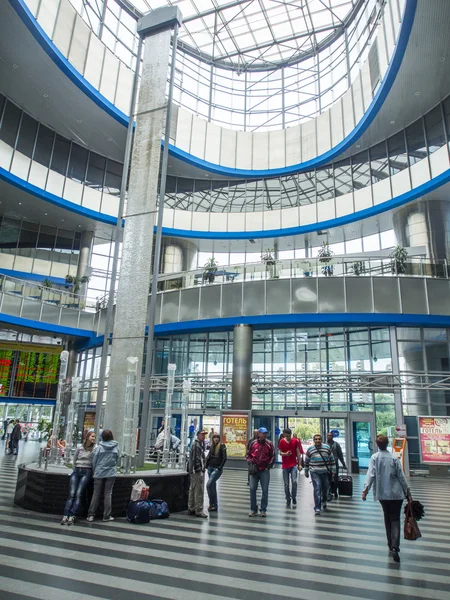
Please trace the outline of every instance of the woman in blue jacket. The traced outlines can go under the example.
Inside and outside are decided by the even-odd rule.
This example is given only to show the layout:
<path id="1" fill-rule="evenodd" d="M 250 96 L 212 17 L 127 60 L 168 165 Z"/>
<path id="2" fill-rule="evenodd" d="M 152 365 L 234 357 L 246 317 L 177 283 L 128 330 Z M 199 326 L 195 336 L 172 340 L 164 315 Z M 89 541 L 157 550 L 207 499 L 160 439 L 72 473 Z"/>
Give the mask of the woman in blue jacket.
<path id="1" fill-rule="evenodd" d="M 118 442 L 114 441 L 113 435 L 111 430 L 103 430 L 102 439 L 94 451 L 92 459 L 92 469 L 94 481 L 94 493 L 89 507 L 87 521 L 93 522 L 99 503 L 101 494 L 104 486 L 104 502 L 103 521 L 112 521 L 115 519 L 111 516 L 112 496 L 112 492 L 117 472 L 117 465 L 119 457 Z"/>

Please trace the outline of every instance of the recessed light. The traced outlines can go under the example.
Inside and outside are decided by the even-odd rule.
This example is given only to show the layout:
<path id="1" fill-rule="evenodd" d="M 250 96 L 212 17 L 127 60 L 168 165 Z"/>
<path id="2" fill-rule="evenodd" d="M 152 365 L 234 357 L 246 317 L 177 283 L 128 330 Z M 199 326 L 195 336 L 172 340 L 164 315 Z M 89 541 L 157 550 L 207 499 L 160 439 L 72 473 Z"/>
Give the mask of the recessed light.
<path id="1" fill-rule="evenodd" d="M 443 56 L 439 58 L 439 62 L 444 62 L 445 61 L 445 57 Z"/>
<path id="2" fill-rule="evenodd" d="M 46 93 L 44 93 L 43 96 L 44 98 L 48 98 L 48 94 Z"/>
<path id="3" fill-rule="evenodd" d="M 81 119 L 77 119 L 77 123 L 80 124 L 82 123 L 82 120 Z"/>
<path id="4" fill-rule="evenodd" d="M 64 222 L 64 219 L 61 219 L 62 222 Z"/>
<path id="5" fill-rule="evenodd" d="M 360 148 L 360 144 L 357 144 L 356 147 L 358 150 Z"/>
<path id="6" fill-rule="evenodd" d="M 47 216 L 48 214 L 49 213 L 44 213 L 44 216 Z"/>
<path id="7" fill-rule="evenodd" d="M 17 203 L 19 204 L 19 206 L 23 204 L 21 202 Z"/>
<path id="8" fill-rule="evenodd" d="M 12 65 L 14 69 L 18 69 L 18 65 L 16 64 L 14 64 Z"/>
<path id="9" fill-rule="evenodd" d="M 108 142 L 112 142 L 113 140 L 113 138 L 109 137 L 108 138 Z"/>
<path id="10" fill-rule="evenodd" d="M 81 225 L 78 225 L 79 228 L 81 228 Z"/>
<path id="11" fill-rule="evenodd" d="M 416 91 L 415 94 L 415 96 L 419 96 L 420 95 L 420 91 Z"/>
<path id="12" fill-rule="evenodd" d="M 395 122 L 396 121 L 392 120 L 390 122 L 391 125 L 395 124 Z"/>

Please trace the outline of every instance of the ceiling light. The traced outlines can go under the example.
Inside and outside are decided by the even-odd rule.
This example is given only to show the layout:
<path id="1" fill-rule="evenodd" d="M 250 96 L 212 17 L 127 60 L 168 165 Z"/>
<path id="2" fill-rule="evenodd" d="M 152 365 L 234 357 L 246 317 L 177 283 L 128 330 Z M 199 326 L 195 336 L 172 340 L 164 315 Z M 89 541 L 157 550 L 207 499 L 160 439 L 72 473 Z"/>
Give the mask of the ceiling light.
<path id="1" fill-rule="evenodd" d="M 109 137 L 108 138 L 108 142 L 112 142 L 113 140 L 113 138 Z"/>
<path id="2" fill-rule="evenodd" d="M 77 123 L 80 124 L 82 123 L 82 120 L 81 119 L 77 119 Z"/>
<path id="3" fill-rule="evenodd" d="M 16 64 L 14 64 L 12 65 L 14 69 L 18 69 L 18 65 Z"/>
<path id="4" fill-rule="evenodd" d="M 64 219 L 61 219 L 62 222 L 64 222 Z"/>
<path id="5" fill-rule="evenodd" d="M 48 98 L 48 94 L 46 93 L 44 93 L 43 96 L 44 98 Z"/>
<path id="6" fill-rule="evenodd" d="M 17 204 L 22 205 L 22 203 L 20 202 Z"/>
<path id="7" fill-rule="evenodd" d="M 420 95 L 420 91 L 416 91 L 415 94 L 415 96 L 419 96 Z"/>
<path id="8" fill-rule="evenodd" d="M 439 58 L 439 62 L 444 62 L 445 61 L 445 57 L 443 56 Z"/>
<path id="9" fill-rule="evenodd" d="M 47 216 L 48 214 L 49 213 L 44 213 L 44 216 Z"/>
<path id="10" fill-rule="evenodd" d="M 395 122 L 396 121 L 392 120 L 390 122 L 391 125 L 395 124 Z"/>
<path id="11" fill-rule="evenodd" d="M 358 149 L 361 147 L 360 144 L 357 144 L 356 147 Z"/>

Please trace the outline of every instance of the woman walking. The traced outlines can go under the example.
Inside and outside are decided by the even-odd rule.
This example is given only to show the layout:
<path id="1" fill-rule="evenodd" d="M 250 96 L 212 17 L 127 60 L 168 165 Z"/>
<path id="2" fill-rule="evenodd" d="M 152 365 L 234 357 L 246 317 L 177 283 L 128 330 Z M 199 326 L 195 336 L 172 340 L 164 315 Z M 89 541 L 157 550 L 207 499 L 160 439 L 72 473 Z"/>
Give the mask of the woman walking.
<path id="1" fill-rule="evenodd" d="M 211 447 L 206 462 L 206 466 L 209 478 L 206 486 L 209 499 L 209 512 L 218 511 L 217 486 L 217 481 L 223 473 L 223 468 L 227 460 L 227 452 L 225 444 L 221 443 L 219 434 L 213 433 L 211 440 Z"/>
<path id="2" fill-rule="evenodd" d="M 69 482 L 70 489 L 69 496 L 65 504 L 64 515 L 61 521 L 61 525 L 70 525 L 74 524 L 79 507 L 87 486 L 92 476 L 92 459 L 95 446 L 95 433 L 92 432 L 87 434 L 84 444 L 80 444 L 76 449 L 73 462 L 73 471 Z"/>
<path id="3" fill-rule="evenodd" d="M 94 481 L 94 493 L 89 507 L 87 521 L 93 522 L 99 504 L 102 491 L 104 487 L 104 500 L 103 521 L 112 521 L 115 519 L 111 516 L 112 504 L 112 492 L 117 471 L 117 466 L 119 455 L 118 444 L 114 439 L 111 430 L 103 429 L 102 439 L 93 452 L 92 465 Z"/>
<path id="4" fill-rule="evenodd" d="M 402 504 L 405 497 L 410 497 L 410 490 L 399 460 L 387 450 L 389 441 L 385 435 L 378 435 L 376 441 L 379 451 L 371 457 L 366 477 L 362 498 L 364 502 L 370 489 L 374 487 L 374 499 L 379 501 L 383 509 L 387 541 L 389 549 L 395 562 L 400 562 L 399 552 L 400 548 L 400 517 Z"/>

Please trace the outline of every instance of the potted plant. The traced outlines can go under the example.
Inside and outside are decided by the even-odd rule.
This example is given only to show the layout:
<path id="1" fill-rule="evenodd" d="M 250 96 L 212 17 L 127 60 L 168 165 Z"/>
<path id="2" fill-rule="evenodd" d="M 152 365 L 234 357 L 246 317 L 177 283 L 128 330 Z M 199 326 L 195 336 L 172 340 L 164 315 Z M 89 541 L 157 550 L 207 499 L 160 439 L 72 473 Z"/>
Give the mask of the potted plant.
<path id="1" fill-rule="evenodd" d="M 364 261 L 357 261 L 353 263 L 352 268 L 353 273 L 355 276 L 359 276 L 365 273 L 365 265 Z"/>
<path id="2" fill-rule="evenodd" d="M 322 246 L 318 252 L 319 262 L 324 263 L 329 263 L 332 259 L 334 253 L 329 246 L 328 242 L 323 242 Z M 322 273 L 326 276 L 333 276 L 333 266 L 326 264 L 322 268 Z"/>
<path id="3" fill-rule="evenodd" d="M 274 248 L 266 248 L 261 255 L 261 260 L 265 265 L 270 277 L 275 279 L 276 273 L 276 260 L 274 256 Z"/>
<path id="4" fill-rule="evenodd" d="M 219 265 L 214 257 L 210 257 L 203 267 L 203 281 L 207 281 L 209 283 L 214 283 L 215 278 L 217 270 Z"/>
<path id="5" fill-rule="evenodd" d="M 45 278 L 41 283 L 41 288 L 45 288 L 49 289 L 53 287 L 53 282 L 49 278 Z"/>
<path id="6" fill-rule="evenodd" d="M 47 419 L 43 418 L 42 417 L 38 424 L 39 437 L 39 441 L 46 439 L 50 436 L 50 432 L 52 428 L 52 422 Z"/>
<path id="7" fill-rule="evenodd" d="M 406 266 L 408 253 L 406 249 L 398 245 L 394 249 L 389 256 L 390 256 L 391 260 L 391 270 L 392 274 L 406 274 Z"/>
<path id="8" fill-rule="evenodd" d="M 71 284 L 73 287 L 72 291 L 75 295 L 79 292 L 80 288 L 80 284 L 84 284 L 89 283 L 90 277 L 88 276 L 84 276 L 80 278 L 76 276 L 73 276 L 69 274 L 67 274 L 65 278 L 66 286 L 67 289 Z"/>

